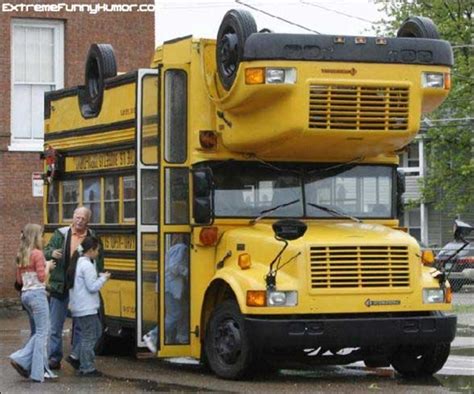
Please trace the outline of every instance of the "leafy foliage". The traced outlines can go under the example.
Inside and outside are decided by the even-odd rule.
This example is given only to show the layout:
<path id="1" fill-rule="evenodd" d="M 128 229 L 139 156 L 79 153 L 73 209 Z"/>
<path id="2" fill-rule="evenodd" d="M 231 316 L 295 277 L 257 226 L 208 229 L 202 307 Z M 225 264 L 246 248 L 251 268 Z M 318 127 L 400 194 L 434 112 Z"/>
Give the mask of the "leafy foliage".
<path id="1" fill-rule="evenodd" d="M 426 116 L 432 121 L 426 133 L 427 147 L 426 153 L 427 173 L 423 179 L 422 196 L 425 202 L 433 202 L 436 208 L 451 214 L 466 212 L 474 206 L 474 172 L 473 93 L 473 84 L 474 80 L 472 59 L 473 49 L 472 11 L 474 6 L 473 0 L 374 0 L 389 18 L 378 25 L 378 34 L 393 35 L 404 20 L 410 16 L 425 16 L 431 18 L 437 25 L 441 38 L 450 42 L 453 47 L 455 62 L 452 72 L 452 89 L 448 98 L 438 110 Z"/>

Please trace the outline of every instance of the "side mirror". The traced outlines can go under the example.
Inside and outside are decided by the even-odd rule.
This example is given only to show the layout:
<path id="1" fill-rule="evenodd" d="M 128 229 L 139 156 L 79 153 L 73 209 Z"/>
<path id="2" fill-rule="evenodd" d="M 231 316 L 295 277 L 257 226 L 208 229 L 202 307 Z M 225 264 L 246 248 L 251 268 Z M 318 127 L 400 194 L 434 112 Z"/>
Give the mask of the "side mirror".
<path id="1" fill-rule="evenodd" d="M 465 243 L 464 237 L 468 236 L 474 228 L 470 225 L 466 223 L 456 219 L 454 223 L 454 227 L 453 229 L 454 235 L 454 239 L 457 241 L 464 241 Z"/>
<path id="2" fill-rule="evenodd" d="M 213 176 L 210 168 L 203 168 L 201 169 L 197 169 L 193 171 L 193 215 L 195 223 L 200 224 L 211 224 L 214 218 L 213 211 Z"/>
<path id="3" fill-rule="evenodd" d="M 397 180 L 396 178 L 397 184 L 396 207 L 397 213 L 396 211 L 397 215 L 398 218 L 403 217 L 402 216 L 404 212 L 404 205 L 402 197 L 405 192 L 406 188 L 405 174 L 402 170 L 397 170 Z"/>
<path id="4" fill-rule="evenodd" d="M 307 225 L 301 221 L 290 219 L 283 219 L 285 220 L 280 220 L 274 223 L 272 227 L 276 237 L 283 239 L 287 241 L 291 240 L 295 240 L 303 236 L 307 229 Z"/>

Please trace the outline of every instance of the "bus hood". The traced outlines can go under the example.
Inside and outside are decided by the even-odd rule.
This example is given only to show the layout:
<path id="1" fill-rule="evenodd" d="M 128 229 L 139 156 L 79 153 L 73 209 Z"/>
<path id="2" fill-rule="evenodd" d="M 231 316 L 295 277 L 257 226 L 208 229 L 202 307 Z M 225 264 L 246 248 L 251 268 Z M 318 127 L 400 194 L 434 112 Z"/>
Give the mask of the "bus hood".
<path id="1" fill-rule="evenodd" d="M 308 228 L 304 236 L 297 240 L 289 241 L 290 245 L 299 246 L 303 246 L 303 244 L 334 245 L 400 245 L 417 247 L 417 243 L 415 239 L 403 231 L 394 229 L 380 224 L 372 223 L 358 223 L 345 221 L 343 222 L 313 222 L 307 223 Z M 232 242 L 241 243 L 246 241 L 259 243 L 256 246 L 262 242 L 276 243 L 280 245 L 282 241 L 277 241 L 274 234 L 271 223 L 260 223 L 251 227 L 235 228 L 225 232 L 224 239 L 228 242 Z"/>

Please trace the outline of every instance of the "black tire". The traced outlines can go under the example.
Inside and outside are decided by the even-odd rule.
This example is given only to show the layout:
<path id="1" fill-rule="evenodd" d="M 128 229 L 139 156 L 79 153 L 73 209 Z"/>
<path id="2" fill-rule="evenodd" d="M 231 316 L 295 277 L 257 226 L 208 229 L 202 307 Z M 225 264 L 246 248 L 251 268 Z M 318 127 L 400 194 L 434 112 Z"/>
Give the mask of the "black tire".
<path id="1" fill-rule="evenodd" d="M 410 17 L 405 20 L 400 27 L 397 33 L 397 37 L 421 38 L 436 39 L 440 39 L 439 33 L 435 24 L 430 18 L 418 16 Z"/>
<path id="2" fill-rule="evenodd" d="M 223 86 L 226 90 L 230 90 L 235 79 L 239 65 L 243 58 L 244 48 L 245 42 L 250 35 L 257 32 L 255 20 L 249 12 L 245 10 L 230 10 L 225 14 L 218 31 L 216 47 L 216 59 L 219 78 Z"/>
<path id="3" fill-rule="evenodd" d="M 401 346 L 392 357 L 391 363 L 393 367 L 397 372 L 406 377 L 414 377 L 431 376 L 443 367 L 450 353 L 450 343 L 440 343 L 435 345 L 415 346 Z"/>
<path id="4" fill-rule="evenodd" d="M 254 354 L 246 328 L 243 317 L 237 304 L 234 300 L 228 300 L 218 305 L 211 315 L 209 320 L 205 342 L 205 349 L 209 366 L 216 375 L 221 378 L 235 380 L 241 379 L 247 375 L 254 360 Z"/>
<path id="5" fill-rule="evenodd" d="M 82 103 L 81 108 L 83 115 L 87 115 L 87 117 L 97 116 L 100 112 L 102 104 L 105 78 L 106 79 L 113 77 L 117 75 L 117 66 L 113 48 L 110 44 L 92 44 L 89 50 L 87 57 L 85 69 L 85 94 L 84 103 Z"/>

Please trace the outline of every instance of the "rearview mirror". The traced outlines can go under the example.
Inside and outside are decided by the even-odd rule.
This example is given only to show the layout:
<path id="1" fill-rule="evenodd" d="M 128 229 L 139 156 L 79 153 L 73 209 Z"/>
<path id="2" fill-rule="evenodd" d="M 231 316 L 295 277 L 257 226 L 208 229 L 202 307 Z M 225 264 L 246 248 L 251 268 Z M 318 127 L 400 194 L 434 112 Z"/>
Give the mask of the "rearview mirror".
<path id="1" fill-rule="evenodd" d="M 398 218 L 402 218 L 404 211 L 404 205 L 402 196 L 405 191 L 406 187 L 405 174 L 402 170 L 397 170 L 397 185 L 396 204 L 396 208 L 397 212 L 396 213 Z"/>
<path id="2" fill-rule="evenodd" d="M 299 220 L 289 219 L 283 219 L 285 220 L 280 220 L 274 223 L 272 227 L 273 227 L 274 232 L 277 237 L 286 240 L 295 240 L 303 236 L 307 229 L 307 225 Z"/>
<path id="3" fill-rule="evenodd" d="M 213 176 L 211 168 L 200 168 L 193 171 L 193 217 L 196 224 L 211 224 L 213 221 Z"/>
<path id="4" fill-rule="evenodd" d="M 470 233 L 474 228 L 470 225 L 469 224 L 456 219 L 454 223 L 454 227 L 453 232 L 454 230 L 454 239 L 457 241 L 465 241 L 464 237 L 468 236 Z"/>

